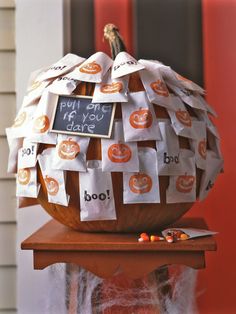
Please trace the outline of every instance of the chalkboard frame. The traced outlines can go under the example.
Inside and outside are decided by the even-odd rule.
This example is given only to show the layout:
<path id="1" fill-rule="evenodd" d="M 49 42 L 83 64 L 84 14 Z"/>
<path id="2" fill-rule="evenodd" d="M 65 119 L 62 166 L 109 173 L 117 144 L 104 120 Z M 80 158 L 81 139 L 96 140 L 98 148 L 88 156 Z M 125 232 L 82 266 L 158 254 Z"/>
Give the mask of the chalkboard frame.
<path id="1" fill-rule="evenodd" d="M 78 95 L 69 95 L 59 94 L 54 98 L 55 102 L 53 105 L 54 106 L 51 120 L 50 125 L 49 132 L 76 136 L 76 135 L 89 137 L 100 138 L 111 138 L 112 130 L 113 125 L 115 116 L 116 105 L 115 101 L 114 103 L 110 103 L 108 104 L 112 104 L 112 110 L 109 127 L 107 135 L 101 134 L 95 134 L 80 132 L 75 132 L 59 130 L 53 128 L 54 123 L 56 116 L 59 97 L 78 98 L 84 98 L 91 99 L 91 101 L 93 97 L 92 96 Z M 102 103 L 102 105 L 105 105 L 107 103 Z"/>

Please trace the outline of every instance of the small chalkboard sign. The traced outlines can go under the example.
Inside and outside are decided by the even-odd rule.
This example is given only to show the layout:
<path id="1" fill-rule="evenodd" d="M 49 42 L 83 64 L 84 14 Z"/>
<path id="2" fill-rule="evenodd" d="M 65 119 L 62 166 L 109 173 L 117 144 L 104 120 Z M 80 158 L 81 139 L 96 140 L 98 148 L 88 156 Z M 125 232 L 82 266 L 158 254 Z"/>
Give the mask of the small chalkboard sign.
<path id="1" fill-rule="evenodd" d="M 56 99 L 54 114 L 51 123 L 50 132 L 69 134 L 76 135 L 95 137 L 99 137 L 110 138 L 111 134 L 115 111 L 116 104 L 112 103 L 92 103 L 92 97 L 86 96 L 71 96 L 59 95 Z"/>

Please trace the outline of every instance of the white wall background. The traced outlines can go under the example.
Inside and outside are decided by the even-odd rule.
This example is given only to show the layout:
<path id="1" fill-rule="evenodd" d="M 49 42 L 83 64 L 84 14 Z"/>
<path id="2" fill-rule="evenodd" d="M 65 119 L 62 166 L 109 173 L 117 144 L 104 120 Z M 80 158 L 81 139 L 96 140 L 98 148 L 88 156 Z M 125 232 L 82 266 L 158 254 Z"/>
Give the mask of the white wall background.
<path id="1" fill-rule="evenodd" d="M 24 96 L 29 76 L 32 71 L 53 63 L 62 57 L 69 48 L 70 29 L 69 12 L 69 0 L 16 0 L 16 78 L 17 108 L 19 109 Z M 20 243 L 27 237 L 41 226 L 50 218 L 39 205 L 18 210 L 17 215 L 18 232 L 17 249 L 17 262 L 18 266 L 17 277 L 17 304 L 18 314 L 46 314 L 45 303 L 48 297 L 49 277 L 49 270 L 37 271 L 33 269 L 32 251 L 20 251 Z"/>

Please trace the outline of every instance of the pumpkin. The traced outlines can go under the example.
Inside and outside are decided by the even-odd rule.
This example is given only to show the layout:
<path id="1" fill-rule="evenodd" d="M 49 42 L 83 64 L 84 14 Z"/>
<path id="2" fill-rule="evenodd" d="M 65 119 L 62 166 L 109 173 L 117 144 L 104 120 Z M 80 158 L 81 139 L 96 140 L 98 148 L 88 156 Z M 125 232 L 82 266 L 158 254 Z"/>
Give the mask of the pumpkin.
<path id="1" fill-rule="evenodd" d="M 58 184 L 55 178 L 44 178 L 38 166 L 38 179 L 42 186 L 37 200 L 48 213 L 54 218 L 62 223 L 79 231 L 92 232 L 129 232 L 156 231 L 166 227 L 177 220 L 192 207 L 193 203 L 166 203 L 166 191 L 169 185 L 169 176 L 159 176 L 160 194 L 161 203 L 129 204 L 123 204 L 123 174 L 120 172 L 111 172 L 117 219 L 118 220 L 94 221 L 80 221 L 79 172 L 67 171 L 66 190 L 70 197 L 69 205 L 66 209 L 62 206 L 57 204 L 49 203 L 47 199 L 47 193 L 56 193 Z M 132 156 L 128 143 L 119 142 L 114 144 L 108 149 L 108 158 L 115 163 L 128 162 Z M 119 51 L 125 51 L 125 47 L 117 28 L 114 25 L 110 24 L 105 27 L 104 37 L 110 42 L 113 60 Z M 139 173 L 130 177 L 130 187 L 134 193 L 146 193 L 151 189 L 152 183 L 150 177 L 143 173 Z M 191 189 L 196 182 L 197 196 L 199 193 L 199 189 L 202 170 L 196 168 L 196 178 L 185 175 L 178 178 L 177 182 L 178 190 L 183 193 Z M 140 110 L 130 117 L 130 123 L 134 128 L 149 127 L 154 117 L 146 109 L 140 108 Z M 87 160 L 101 160 L 101 139 L 91 137 L 86 156 Z M 145 91 L 138 72 L 134 72 L 129 75 L 129 92 Z M 81 82 L 73 92 L 74 95 L 79 95 L 92 96 L 96 84 L 87 82 Z M 176 117 L 184 126 L 191 126 L 193 116 L 197 119 L 190 107 L 187 111 L 177 111 Z M 79 71 L 93 75 L 101 71 L 101 67 L 97 62 L 85 63 L 77 68 Z M 162 96 L 168 96 L 168 89 L 163 81 L 157 80 L 151 84 L 153 91 Z M 121 90 L 121 86 L 118 82 L 110 84 L 106 84 L 102 86 L 102 92 L 107 93 L 117 92 Z M 154 108 L 155 114 L 159 119 L 170 119 L 167 110 L 159 105 L 155 104 Z M 72 156 L 79 152 L 76 145 L 72 149 L 72 141 L 69 140 L 60 150 L 65 157 L 65 152 L 72 151 Z M 45 116 L 36 123 L 36 128 L 42 133 L 48 126 L 47 118 Z M 150 140 L 138 142 L 139 147 L 147 147 L 156 148 L 156 142 Z M 180 148 L 190 149 L 188 138 L 179 137 Z M 115 115 L 115 118 L 122 119 L 121 104 L 117 103 Z M 38 153 L 40 153 L 50 145 L 41 144 Z M 199 144 L 200 152 L 204 154 L 205 150 L 205 144 Z"/>
<path id="2" fill-rule="evenodd" d="M 152 124 L 153 120 L 151 111 L 148 109 L 144 109 L 140 108 L 140 110 L 136 111 L 133 112 L 130 116 L 129 121 L 132 127 L 136 129 L 138 129 L 149 128 Z"/>
<path id="3" fill-rule="evenodd" d="M 26 169 L 19 169 L 17 175 L 17 179 L 19 183 L 19 184 L 23 185 L 27 185 L 30 181 L 31 173 L 29 168 L 24 168 Z"/>
<path id="4" fill-rule="evenodd" d="M 65 140 L 60 143 L 58 149 L 58 154 L 61 159 L 70 160 L 74 160 L 80 151 L 80 147 L 78 143 L 74 141 L 70 138 L 67 140 Z"/>

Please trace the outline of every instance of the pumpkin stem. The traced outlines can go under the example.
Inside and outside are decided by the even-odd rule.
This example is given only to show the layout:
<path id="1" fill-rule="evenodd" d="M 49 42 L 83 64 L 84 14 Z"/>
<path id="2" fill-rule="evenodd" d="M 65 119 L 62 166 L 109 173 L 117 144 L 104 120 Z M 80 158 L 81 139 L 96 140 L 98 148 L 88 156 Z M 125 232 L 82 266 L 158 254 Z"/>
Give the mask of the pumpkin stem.
<path id="1" fill-rule="evenodd" d="M 119 31 L 119 29 L 113 24 L 106 24 L 104 28 L 104 37 L 109 43 L 113 60 L 114 60 L 118 53 L 122 51 L 126 51 L 126 48 L 123 39 L 120 34 Z"/>

